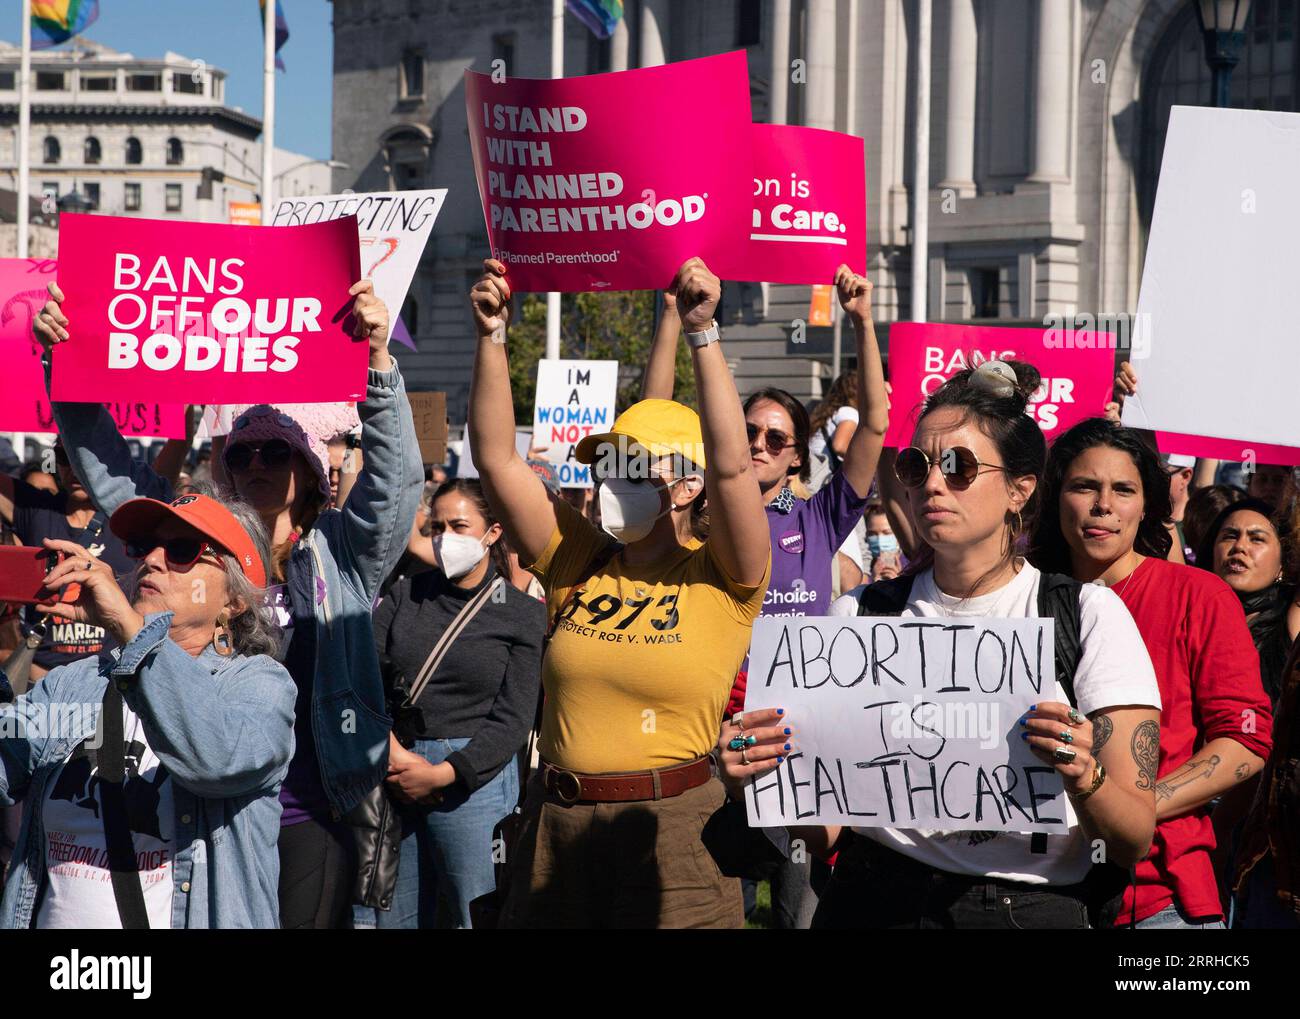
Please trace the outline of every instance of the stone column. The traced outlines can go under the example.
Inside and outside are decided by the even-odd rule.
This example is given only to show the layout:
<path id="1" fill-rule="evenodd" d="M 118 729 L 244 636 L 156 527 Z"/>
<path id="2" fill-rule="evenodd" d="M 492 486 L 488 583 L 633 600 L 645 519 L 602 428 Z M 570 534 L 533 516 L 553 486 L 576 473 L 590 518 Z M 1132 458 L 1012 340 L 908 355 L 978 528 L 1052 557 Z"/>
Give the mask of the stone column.
<path id="1" fill-rule="evenodd" d="M 666 62 L 669 4 L 668 0 L 642 0 L 640 28 L 640 67 L 660 66 Z"/>
<path id="2" fill-rule="evenodd" d="M 770 98 L 769 105 L 769 122 L 773 124 L 786 124 L 788 115 L 788 92 L 790 81 L 790 42 L 791 8 L 790 0 L 773 0 L 773 11 Z"/>
<path id="3" fill-rule="evenodd" d="M 807 0 L 804 55 L 807 64 L 806 103 L 804 114 L 804 126 L 835 130 L 836 47 L 837 35 L 835 0 Z"/>
<path id="4" fill-rule="evenodd" d="M 1071 77 L 1074 71 L 1071 55 L 1071 11 L 1074 0 L 1038 0 L 1035 58 L 1034 126 L 1031 168 L 1028 180 L 1046 182 L 1064 182 L 1069 180 L 1069 126 Z"/>
<path id="5" fill-rule="evenodd" d="M 948 0 L 949 22 L 947 65 L 948 78 L 947 85 L 944 169 L 939 188 L 954 188 L 961 195 L 975 194 L 974 167 L 978 43 L 974 0 Z"/>

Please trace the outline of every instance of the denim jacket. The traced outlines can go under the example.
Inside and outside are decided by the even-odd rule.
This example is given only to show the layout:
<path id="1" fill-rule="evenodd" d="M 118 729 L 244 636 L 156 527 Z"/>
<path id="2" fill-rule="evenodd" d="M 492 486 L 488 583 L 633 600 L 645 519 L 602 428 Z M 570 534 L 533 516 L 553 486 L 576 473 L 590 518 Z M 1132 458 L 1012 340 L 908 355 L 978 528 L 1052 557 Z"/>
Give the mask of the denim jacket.
<path id="1" fill-rule="evenodd" d="M 141 720 L 151 748 L 173 778 L 174 838 L 172 928 L 278 928 L 280 788 L 294 750 L 293 725 L 296 686 L 282 666 L 266 655 L 221 657 L 209 645 L 196 659 L 168 638 L 171 612 L 149 613 L 145 627 L 118 652 L 86 658 L 52 670 L 24 696 L 0 707 L 0 806 L 24 799 L 23 820 L 0 907 L 0 929 L 30 928 L 45 875 L 46 852 L 43 810 L 50 781 L 78 745 L 94 735 L 107 681 L 127 682 L 123 699 Z"/>
<path id="2" fill-rule="evenodd" d="M 343 816 L 386 777 L 391 720 L 387 715 L 371 621 L 372 607 L 382 584 L 404 553 L 423 487 L 423 466 L 402 379 L 396 365 L 388 372 L 369 370 L 366 400 L 357 406 L 362 423 L 363 468 L 343 508 L 323 512 L 294 553 L 308 560 L 318 597 L 316 607 L 317 649 L 312 701 L 312 726 L 325 791 L 335 817 Z M 127 499 L 142 496 L 170 501 L 172 486 L 145 464 L 133 460 L 110 415 L 98 404 L 53 403 L 54 415 L 72 466 L 97 507 L 110 514 Z"/>

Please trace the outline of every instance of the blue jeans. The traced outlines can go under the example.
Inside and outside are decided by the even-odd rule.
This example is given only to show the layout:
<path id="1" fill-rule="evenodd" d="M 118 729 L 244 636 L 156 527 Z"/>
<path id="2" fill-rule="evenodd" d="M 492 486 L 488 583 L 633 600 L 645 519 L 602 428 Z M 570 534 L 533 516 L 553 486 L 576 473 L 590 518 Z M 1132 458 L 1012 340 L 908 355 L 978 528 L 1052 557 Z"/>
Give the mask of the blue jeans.
<path id="1" fill-rule="evenodd" d="M 1171 904 L 1159 912 L 1136 923 L 1136 929 L 1226 929 L 1226 924 L 1222 919 L 1205 922 L 1195 922 L 1186 918 L 1176 904 Z"/>
<path id="2" fill-rule="evenodd" d="M 515 808 L 518 798 L 518 767 L 513 757 L 498 775 L 469 795 L 456 786 L 438 806 L 416 808 L 408 817 L 401 848 L 398 875 L 391 911 L 376 911 L 376 926 L 381 929 L 471 927 L 469 902 L 496 889 L 492 841 L 495 825 Z M 417 740 L 413 750 L 435 765 L 468 744 L 468 738 Z"/>

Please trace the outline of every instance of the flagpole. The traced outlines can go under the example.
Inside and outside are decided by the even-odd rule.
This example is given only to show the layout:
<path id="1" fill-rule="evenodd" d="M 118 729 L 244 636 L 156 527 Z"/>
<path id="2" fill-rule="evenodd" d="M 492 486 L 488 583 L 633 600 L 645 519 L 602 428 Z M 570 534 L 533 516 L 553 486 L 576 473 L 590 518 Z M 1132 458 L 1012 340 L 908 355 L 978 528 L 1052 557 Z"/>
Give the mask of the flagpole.
<path id="1" fill-rule="evenodd" d="M 17 256 L 26 259 L 29 255 L 28 233 L 30 173 L 30 76 L 31 50 L 31 15 L 30 0 L 22 0 L 21 58 L 19 84 L 18 178 L 16 204 Z"/>
<path id="2" fill-rule="evenodd" d="M 551 78 L 556 79 L 564 77 L 563 65 L 564 61 L 564 0 L 552 0 L 551 45 Z M 559 292 L 547 292 L 546 344 L 546 358 L 554 360 L 560 357 L 560 333 L 561 299 Z"/>
<path id="3" fill-rule="evenodd" d="M 275 39 L 277 0 L 267 0 L 264 10 L 264 56 L 263 67 L 264 85 L 261 200 L 263 222 L 269 222 L 272 214 L 273 200 L 272 192 L 273 180 L 275 89 Z"/>

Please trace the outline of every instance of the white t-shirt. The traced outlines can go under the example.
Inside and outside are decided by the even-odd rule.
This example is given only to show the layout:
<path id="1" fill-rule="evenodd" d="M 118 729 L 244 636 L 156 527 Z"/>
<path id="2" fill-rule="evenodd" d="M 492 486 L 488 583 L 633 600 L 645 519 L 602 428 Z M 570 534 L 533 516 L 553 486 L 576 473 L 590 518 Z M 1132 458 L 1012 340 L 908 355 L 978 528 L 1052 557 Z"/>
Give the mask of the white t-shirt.
<path id="1" fill-rule="evenodd" d="M 851 406 L 845 405 L 838 408 L 824 426 L 813 431 L 809 439 L 809 452 L 816 457 L 826 457 L 826 440 L 823 434 L 823 429 L 833 437 L 839 426 L 845 422 L 852 422 L 856 425 L 860 421 L 859 411 Z"/>
<path id="2" fill-rule="evenodd" d="M 82 743 L 75 749 L 52 779 L 43 807 L 47 884 L 36 920 L 37 928 L 88 929 L 121 929 L 122 925 L 113 891 L 108 863 L 97 770 L 98 750 Z M 173 861 L 175 850 L 173 787 L 170 775 L 150 748 L 140 719 L 124 704 L 123 729 L 126 744 L 124 796 L 150 929 L 170 929 L 172 925 Z"/>
<path id="3" fill-rule="evenodd" d="M 1065 814 L 1070 826 L 1069 835 L 1048 835 L 1046 853 L 1032 853 L 1030 834 L 983 831 L 937 831 L 929 829 L 859 828 L 853 830 L 926 865 L 950 872 L 1037 884 L 1066 885 L 1081 881 L 1092 863 L 1089 842 L 1067 797 Z M 1156 678 L 1146 647 L 1128 610 L 1114 592 L 1098 585 L 1084 584 L 1080 596 L 1081 654 L 1074 680 L 1077 707 L 1085 714 L 1121 705 L 1161 706 Z M 1038 616 L 1037 606 L 1040 572 L 1026 562 L 1012 581 L 997 591 L 964 600 L 946 595 L 935 586 L 932 569 L 917 575 L 903 616 L 1029 618 Z M 834 601 L 831 616 L 857 616 L 860 588 Z M 1052 700 L 1069 703 L 1058 682 Z"/>

